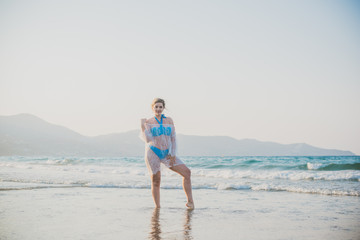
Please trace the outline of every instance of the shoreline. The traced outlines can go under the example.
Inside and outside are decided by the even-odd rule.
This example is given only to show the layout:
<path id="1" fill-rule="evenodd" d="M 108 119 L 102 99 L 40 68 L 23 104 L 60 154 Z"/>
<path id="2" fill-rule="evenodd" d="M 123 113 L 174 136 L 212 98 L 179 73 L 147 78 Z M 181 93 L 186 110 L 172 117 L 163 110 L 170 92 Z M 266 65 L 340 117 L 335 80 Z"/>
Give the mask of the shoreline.
<path id="1" fill-rule="evenodd" d="M 58 184 L 36 183 L 28 183 L 22 182 L 20 186 L 18 182 L 4 181 L 0 182 L 0 192 L 7 191 L 33 190 L 39 189 L 76 188 L 103 189 L 137 189 L 150 190 L 151 188 L 150 182 L 146 187 L 142 186 L 136 187 L 110 186 L 89 186 L 85 184 Z M 313 191 L 309 190 L 305 191 L 293 190 L 289 189 L 285 190 L 281 189 L 268 189 L 260 186 L 253 188 L 245 186 L 242 186 L 238 188 L 231 187 L 225 188 L 203 188 L 193 187 L 193 190 L 223 191 L 242 191 L 265 192 L 284 192 L 298 194 L 308 194 L 315 195 L 347 197 L 358 197 L 360 196 L 357 192 L 329 191 Z M 165 184 L 159 188 L 165 190 L 182 190 L 182 186 L 168 186 Z"/>

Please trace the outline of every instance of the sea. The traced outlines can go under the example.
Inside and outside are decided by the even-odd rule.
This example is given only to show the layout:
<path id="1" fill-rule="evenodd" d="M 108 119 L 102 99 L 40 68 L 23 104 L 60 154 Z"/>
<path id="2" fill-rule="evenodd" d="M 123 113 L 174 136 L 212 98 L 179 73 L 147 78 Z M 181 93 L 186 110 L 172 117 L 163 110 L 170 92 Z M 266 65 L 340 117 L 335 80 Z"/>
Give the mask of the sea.
<path id="1" fill-rule="evenodd" d="M 282 191 L 306 194 L 317 194 L 360 197 L 360 156 L 239 156 L 226 157 L 222 156 L 215 157 L 201 156 L 184 156 L 180 157 L 191 170 L 192 174 L 192 183 L 193 189 L 203 189 L 237 191 Z M 103 188 L 140 188 L 147 189 L 151 188 L 150 176 L 143 157 L 55 157 L 47 157 L 2 156 L 0 160 L 0 190 L 70 187 Z M 177 174 L 163 166 L 161 188 L 168 189 L 182 189 L 182 184 Z"/>

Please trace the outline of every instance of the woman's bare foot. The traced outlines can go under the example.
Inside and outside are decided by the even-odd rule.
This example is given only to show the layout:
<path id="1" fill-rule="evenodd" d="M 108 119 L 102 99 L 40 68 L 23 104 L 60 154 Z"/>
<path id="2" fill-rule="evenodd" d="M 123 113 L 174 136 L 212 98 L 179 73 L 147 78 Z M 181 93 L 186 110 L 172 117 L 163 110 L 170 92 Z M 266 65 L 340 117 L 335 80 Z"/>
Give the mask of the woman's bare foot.
<path id="1" fill-rule="evenodd" d="M 194 203 L 192 202 L 187 202 L 186 205 L 187 208 L 190 209 L 194 209 L 195 207 L 194 208 Z"/>

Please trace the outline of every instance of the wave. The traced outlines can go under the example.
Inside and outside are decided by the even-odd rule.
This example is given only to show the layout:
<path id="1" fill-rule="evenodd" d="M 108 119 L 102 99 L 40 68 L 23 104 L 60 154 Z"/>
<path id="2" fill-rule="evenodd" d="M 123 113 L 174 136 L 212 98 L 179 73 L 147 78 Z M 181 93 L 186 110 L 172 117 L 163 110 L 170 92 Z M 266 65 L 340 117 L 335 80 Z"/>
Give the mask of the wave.
<path id="1" fill-rule="evenodd" d="M 257 191 L 282 191 L 298 193 L 315 194 L 328 195 L 349 196 L 360 196 L 360 191 L 352 190 L 343 190 L 331 189 L 311 188 L 298 187 L 290 186 L 275 186 L 265 185 L 262 185 L 258 186 L 252 187 L 252 190 Z"/>
<path id="2" fill-rule="evenodd" d="M 332 171 L 353 170 L 360 170 L 360 163 L 339 163 L 341 164 L 335 163 L 310 163 L 294 165 L 288 164 L 289 165 L 283 164 L 269 164 L 261 163 L 258 161 L 252 161 L 251 163 L 247 162 L 238 163 L 234 164 L 215 164 L 204 167 L 206 169 L 247 169 L 270 170 L 300 170 L 323 171 Z"/>
<path id="3" fill-rule="evenodd" d="M 182 159 L 192 169 L 216 169 L 218 170 L 229 169 L 248 170 L 246 169 L 257 170 L 297 170 L 320 171 L 360 170 L 360 156 L 355 156 L 353 157 L 225 157 L 183 157 Z M 69 157 L 16 157 L 10 158 L 0 157 L 0 166 L 4 166 L 26 165 L 34 167 L 37 166 L 85 166 L 90 166 L 133 167 L 144 166 L 144 161 L 143 157 L 125 157 L 111 158 L 95 157 L 91 158 Z"/>
<path id="4" fill-rule="evenodd" d="M 211 178 L 234 179 L 250 179 L 269 180 L 273 180 L 277 179 L 294 181 L 307 180 L 315 181 L 319 180 L 324 181 L 351 181 L 360 182 L 360 172 L 352 170 L 347 170 L 335 172 L 321 171 L 315 171 L 283 170 L 272 171 L 248 170 L 243 171 L 241 170 L 214 170 L 192 169 L 192 175 L 196 177 Z"/>
<path id="5" fill-rule="evenodd" d="M 315 194 L 326 195 L 349 196 L 353 196 L 360 197 L 360 191 L 356 190 L 348 190 L 330 189 L 309 187 L 299 186 L 285 186 L 265 184 L 258 185 L 244 184 L 235 184 L 222 183 L 218 184 L 194 184 L 193 189 L 213 190 L 230 191 L 266 191 L 279 192 L 279 191 L 296 193 Z M 136 184 L 120 183 L 117 184 L 111 183 L 98 184 L 94 183 L 70 184 L 66 184 L 62 185 L 57 183 L 52 185 L 48 183 L 44 184 L 34 185 L 34 182 L 22 182 L 21 181 L 22 185 L 16 186 L 11 185 L 9 186 L 0 186 L 0 191 L 23 190 L 43 189 L 58 188 L 98 188 L 121 189 L 151 189 L 150 184 L 144 183 L 134 183 Z M 182 186 L 179 184 L 162 184 L 161 189 L 177 189 L 181 190 Z M 30 184 L 30 186 L 26 186 L 26 183 Z"/>
<path id="6" fill-rule="evenodd" d="M 360 163 L 356 163 L 340 164 L 336 164 L 332 163 L 328 164 L 324 164 L 318 163 L 319 164 L 313 163 L 307 163 L 306 167 L 307 167 L 308 170 L 328 171 L 333 171 L 352 170 L 360 170 Z"/>
<path id="7" fill-rule="evenodd" d="M 0 179 L 9 180 L 17 177 L 20 178 L 25 177 L 26 179 L 39 178 L 47 180 L 56 178 L 72 180 L 79 179 L 89 179 L 93 178 L 100 179 L 133 179 L 137 177 L 148 177 L 148 171 L 145 166 L 121 166 L 99 165 L 88 165 L 84 166 L 74 165 L 38 165 L 26 164 L 0 163 Z M 277 179 L 295 181 L 345 181 L 360 182 L 360 170 L 347 170 L 329 171 L 323 169 L 332 168 L 334 165 L 309 165 L 308 167 L 315 170 L 306 170 L 293 169 L 287 170 L 275 169 L 271 170 L 259 169 L 207 169 L 191 168 L 192 176 L 201 179 L 212 179 L 216 178 L 221 179 L 240 179 L 276 180 Z M 162 174 L 165 176 L 174 176 L 178 174 L 168 170 L 163 169 Z M 317 169 L 322 169 L 324 170 L 316 170 Z"/>

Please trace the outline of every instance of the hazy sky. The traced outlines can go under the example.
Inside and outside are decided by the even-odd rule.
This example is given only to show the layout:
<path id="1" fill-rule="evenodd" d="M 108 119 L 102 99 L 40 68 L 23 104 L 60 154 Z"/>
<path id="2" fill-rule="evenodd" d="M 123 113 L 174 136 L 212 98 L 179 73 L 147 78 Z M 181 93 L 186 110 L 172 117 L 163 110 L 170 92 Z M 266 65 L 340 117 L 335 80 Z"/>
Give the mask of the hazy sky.
<path id="1" fill-rule="evenodd" d="M 86 1 L 0 1 L 0 115 L 11 115 L 21 113 L 31 113 L 51 123 L 65 126 L 84 135 L 91 136 L 131 130 L 139 128 L 140 118 L 152 116 L 150 105 L 153 98 L 160 97 L 166 99 L 168 110 L 166 114 L 174 119 L 178 133 L 197 135 L 227 135 L 238 139 L 249 138 L 286 144 L 304 142 L 320 147 L 348 150 L 360 155 L 360 1 L 325 0 L 291 1 Z"/>

